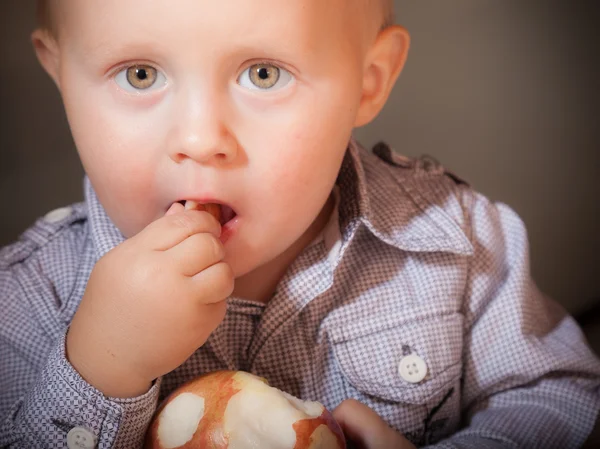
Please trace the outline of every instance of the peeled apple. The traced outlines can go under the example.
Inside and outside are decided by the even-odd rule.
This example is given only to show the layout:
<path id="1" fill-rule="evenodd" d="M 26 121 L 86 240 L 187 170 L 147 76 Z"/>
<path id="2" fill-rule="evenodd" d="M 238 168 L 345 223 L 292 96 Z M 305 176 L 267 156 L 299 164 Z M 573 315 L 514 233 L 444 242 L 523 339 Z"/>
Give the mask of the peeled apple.
<path id="1" fill-rule="evenodd" d="M 329 411 L 318 402 L 304 401 L 268 385 L 265 379 L 240 371 L 219 371 L 196 378 L 176 389 L 161 405 L 154 416 L 146 436 L 145 448 L 150 449 L 346 449 L 342 430 Z"/>

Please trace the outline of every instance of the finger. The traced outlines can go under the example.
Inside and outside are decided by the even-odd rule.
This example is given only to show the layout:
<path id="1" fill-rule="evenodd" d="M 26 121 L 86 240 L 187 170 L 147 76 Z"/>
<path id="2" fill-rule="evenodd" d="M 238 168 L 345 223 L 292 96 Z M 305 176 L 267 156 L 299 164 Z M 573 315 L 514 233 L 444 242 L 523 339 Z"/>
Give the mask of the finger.
<path id="1" fill-rule="evenodd" d="M 223 300 L 230 296 L 233 291 L 234 285 L 234 278 L 233 273 L 228 263 L 220 262 L 209 267 L 190 278 L 191 286 L 202 304 L 206 304 L 215 303 Z"/>
<path id="2" fill-rule="evenodd" d="M 220 221 L 221 215 L 221 209 L 219 205 L 212 203 L 205 204 L 201 204 L 191 200 L 187 200 L 185 204 L 185 210 L 196 210 L 205 211 L 211 214 L 218 221 Z"/>
<path id="3" fill-rule="evenodd" d="M 165 215 L 168 216 L 168 215 L 172 215 L 176 213 L 181 212 L 184 210 L 185 210 L 183 205 L 181 203 L 177 202 L 176 202 L 171 205 L 171 206 L 167 211 Z"/>
<path id="4" fill-rule="evenodd" d="M 186 276 L 193 276 L 205 269 L 221 261 L 225 257 L 225 252 L 222 243 L 212 234 L 204 232 L 192 235 L 177 245 L 167 250 L 164 254 L 172 260 L 172 263 L 177 271 Z"/>
<path id="5" fill-rule="evenodd" d="M 219 325 L 225 317 L 227 309 L 227 301 L 224 300 L 219 302 L 203 305 L 201 313 L 199 313 L 200 320 L 197 327 L 201 327 L 205 331 L 212 333 Z M 202 346 L 205 342 L 206 339 L 204 331 L 201 334 L 201 341 L 197 342 L 197 347 Z"/>
<path id="6" fill-rule="evenodd" d="M 386 449 L 390 447 L 411 447 L 403 444 L 410 443 L 400 434 L 388 426 L 386 422 L 372 409 L 356 400 L 351 399 L 343 402 L 333 412 L 333 416 L 340 425 L 346 436 L 360 447 L 372 449 Z"/>
<path id="7" fill-rule="evenodd" d="M 349 399 L 342 402 L 332 413 L 334 418 L 343 430 L 345 436 L 356 444 L 360 448 L 364 447 L 365 441 L 364 441 L 369 423 L 372 424 L 373 419 L 368 412 L 365 412 L 363 404 L 353 399 Z M 367 421 L 365 423 L 364 418 L 366 414 Z M 363 430 L 362 426 L 366 426 Z"/>
<path id="8" fill-rule="evenodd" d="M 192 235 L 203 232 L 208 232 L 219 238 L 221 231 L 221 227 L 218 221 L 207 212 L 193 211 L 185 211 L 163 217 L 153 222 L 142 231 L 135 238 L 142 241 L 144 245 L 154 250 L 163 251 L 168 249 L 180 243 Z"/>

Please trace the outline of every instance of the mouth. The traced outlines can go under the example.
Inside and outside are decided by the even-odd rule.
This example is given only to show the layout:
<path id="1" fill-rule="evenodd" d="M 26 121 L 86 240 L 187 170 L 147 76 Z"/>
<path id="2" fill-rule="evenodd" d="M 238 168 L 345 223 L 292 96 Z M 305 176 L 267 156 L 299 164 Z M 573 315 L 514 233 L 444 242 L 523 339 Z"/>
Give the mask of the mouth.
<path id="1" fill-rule="evenodd" d="M 181 200 L 177 202 L 182 204 L 186 210 L 194 210 L 205 211 L 209 213 L 223 226 L 224 226 L 238 216 L 237 214 L 230 206 L 219 203 L 203 203 L 193 200 Z"/>

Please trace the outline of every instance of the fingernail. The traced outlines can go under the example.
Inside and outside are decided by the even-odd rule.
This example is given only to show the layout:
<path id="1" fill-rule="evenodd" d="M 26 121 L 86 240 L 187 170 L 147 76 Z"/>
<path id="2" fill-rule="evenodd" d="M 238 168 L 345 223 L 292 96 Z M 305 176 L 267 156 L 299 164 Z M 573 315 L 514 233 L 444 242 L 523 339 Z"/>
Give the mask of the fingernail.
<path id="1" fill-rule="evenodd" d="M 181 204 L 176 202 L 177 203 L 173 203 L 167 211 L 165 215 L 166 216 L 168 216 L 177 213 L 179 207 L 183 207 Z"/>

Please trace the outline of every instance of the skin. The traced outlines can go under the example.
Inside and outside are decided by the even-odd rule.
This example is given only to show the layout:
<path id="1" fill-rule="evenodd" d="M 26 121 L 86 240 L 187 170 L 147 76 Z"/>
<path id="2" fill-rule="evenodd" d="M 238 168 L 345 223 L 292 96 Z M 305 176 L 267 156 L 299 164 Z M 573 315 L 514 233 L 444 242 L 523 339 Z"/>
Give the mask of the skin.
<path id="1" fill-rule="evenodd" d="M 266 303 L 290 264 L 324 227 L 333 208 L 330 194 L 343 159 L 352 130 L 371 121 L 381 110 L 404 64 L 409 44 L 408 32 L 397 25 L 381 31 L 377 8 L 366 11 L 363 2 L 308 0 L 290 3 L 273 0 L 234 0 L 223 2 L 180 0 L 175 9 L 168 0 L 105 0 L 98 2 L 63 0 L 54 4 L 54 35 L 40 28 L 31 36 L 40 62 L 58 86 L 81 161 L 107 214 L 127 239 L 97 262 L 67 336 L 67 356 L 85 380 L 110 397 L 134 397 L 147 391 L 152 381 L 178 367 L 203 343 L 223 319 L 229 294 Z M 177 201 L 188 199 L 226 203 L 238 213 L 237 231 L 225 240 L 219 223 L 206 212 L 184 210 Z M 279 69 L 283 80 L 270 89 L 256 89 L 245 70 L 259 62 Z M 149 88 L 136 90 L 123 74 L 136 63 L 156 72 L 158 81 Z"/>
<path id="2" fill-rule="evenodd" d="M 415 449 L 414 445 L 401 434 L 397 432 L 378 416 L 376 412 L 360 402 L 353 399 L 349 399 L 342 402 L 333 412 L 334 417 L 343 430 L 347 440 L 351 442 L 350 448 L 357 449 Z"/>

